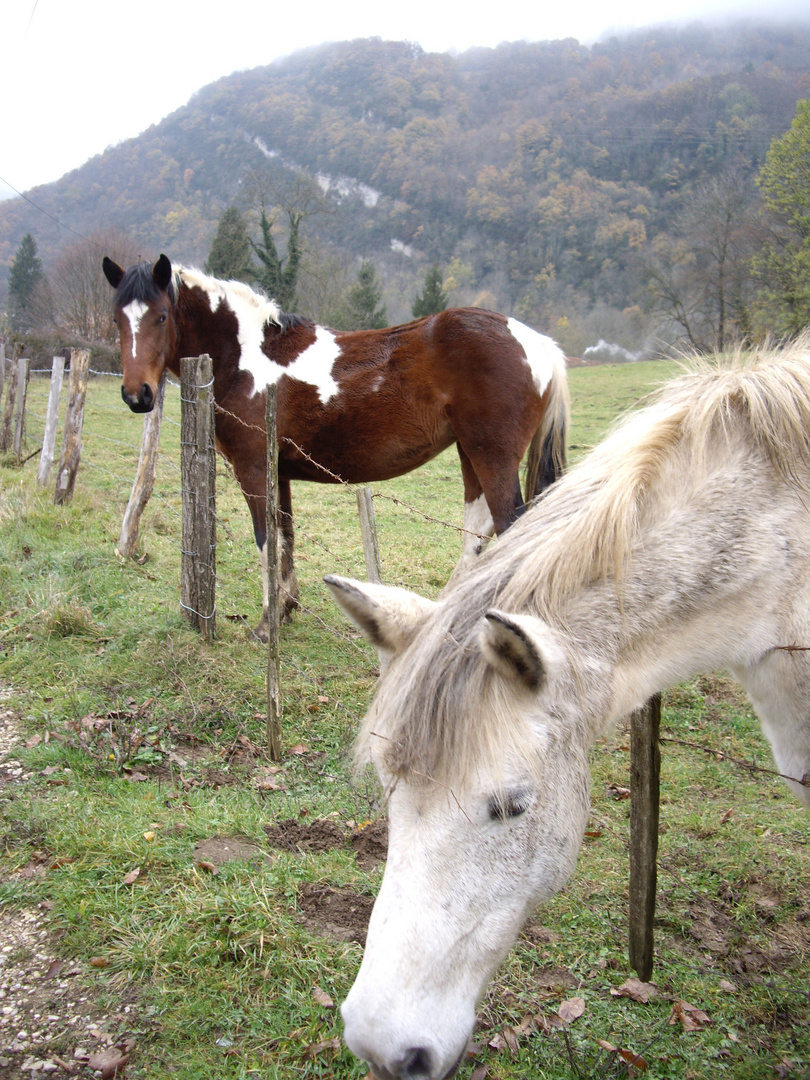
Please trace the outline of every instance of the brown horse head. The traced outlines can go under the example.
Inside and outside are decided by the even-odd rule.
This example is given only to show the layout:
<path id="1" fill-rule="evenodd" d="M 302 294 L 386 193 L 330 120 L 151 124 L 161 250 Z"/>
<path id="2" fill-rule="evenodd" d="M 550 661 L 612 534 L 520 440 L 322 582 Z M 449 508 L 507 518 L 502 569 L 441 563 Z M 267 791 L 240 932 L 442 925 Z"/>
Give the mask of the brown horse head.
<path id="1" fill-rule="evenodd" d="M 103 260 L 103 271 L 109 283 L 115 290 L 115 322 L 119 330 L 123 373 L 122 398 L 134 412 L 150 412 L 154 405 L 158 384 L 165 367 L 172 359 L 177 341 L 177 332 L 174 317 L 174 289 L 171 261 L 162 253 L 154 265 L 138 264 L 125 270 L 106 256 Z"/>

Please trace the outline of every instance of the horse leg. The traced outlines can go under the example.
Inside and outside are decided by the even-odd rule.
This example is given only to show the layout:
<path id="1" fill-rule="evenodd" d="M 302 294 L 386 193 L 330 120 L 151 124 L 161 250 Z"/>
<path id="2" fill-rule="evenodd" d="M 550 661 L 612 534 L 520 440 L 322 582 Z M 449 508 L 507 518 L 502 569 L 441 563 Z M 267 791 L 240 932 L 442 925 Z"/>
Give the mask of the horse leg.
<path id="1" fill-rule="evenodd" d="M 504 491 L 502 484 L 488 483 L 486 492 L 479 475 L 470 458 L 461 445 L 457 443 L 464 487 L 464 529 L 461 556 L 451 576 L 451 581 L 466 570 L 482 552 L 492 536 L 505 530 L 523 506 L 517 470 L 515 474 L 511 492 Z"/>
<path id="2" fill-rule="evenodd" d="M 291 621 L 292 611 L 298 606 L 299 590 L 293 562 L 294 529 L 292 511 L 290 481 L 278 479 L 279 505 L 277 519 L 277 538 L 279 561 L 278 617 L 280 623 Z M 259 552 L 262 575 L 263 593 L 263 611 L 261 620 L 252 632 L 260 641 L 267 642 L 269 638 L 269 622 L 270 596 L 266 536 L 266 498 L 255 498 L 250 502 L 256 541 Z"/>
<path id="3" fill-rule="evenodd" d="M 796 654 L 781 649 L 771 651 L 758 663 L 748 668 L 731 672 L 746 689 L 760 722 L 763 733 L 770 743 L 778 772 L 785 778 L 789 788 L 803 805 L 810 809 L 810 687 L 810 680 L 801 677 L 801 669 L 806 663 L 801 653 Z M 787 635 L 785 641 L 805 640 L 803 635 L 797 638 Z"/>

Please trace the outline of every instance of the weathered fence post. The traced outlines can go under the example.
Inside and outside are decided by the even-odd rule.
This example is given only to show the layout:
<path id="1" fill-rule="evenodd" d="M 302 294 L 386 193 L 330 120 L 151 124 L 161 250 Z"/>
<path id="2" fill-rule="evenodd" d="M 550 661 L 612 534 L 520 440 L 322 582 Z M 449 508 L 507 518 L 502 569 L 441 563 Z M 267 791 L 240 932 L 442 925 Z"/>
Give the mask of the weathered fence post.
<path id="1" fill-rule="evenodd" d="M 19 464 L 22 457 L 23 443 L 25 424 L 25 411 L 28 387 L 30 364 L 28 359 L 21 357 L 17 361 L 16 380 L 17 384 L 16 405 L 14 420 L 13 453 L 15 458 Z"/>
<path id="2" fill-rule="evenodd" d="M 89 369 L 90 351 L 83 349 L 71 349 L 71 356 L 68 401 L 66 414 L 62 449 L 57 476 L 54 501 L 57 505 L 71 501 L 81 455 L 81 435 Z"/>
<path id="3" fill-rule="evenodd" d="M 357 499 L 365 561 L 367 577 L 369 581 L 376 583 L 382 583 L 381 563 L 371 489 L 367 486 L 357 490 Z"/>
<path id="4" fill-rule="evenodd" d="M 279 760 L 281 756 L 282 733 L 281 728 L 279 594 L 278 550 L 278 457 L 277 422 L 277 384 L 267 385 L 266 395 L 267 474 L 266 541 L 265 552 L 269 586 L 268 625 L 267 710 L 266 736 L 269 756 L 273 760 Z"/>
<path id="5" fill-rule="evenodd" d="M 123 516 L 118 549 L 120 555 L 127 558 L 133 557 L 136 553 L 140 521 L 153 490 L 158 454 L 165 389 L 166 372 L 164 371 L 159 383 L 152 412 L 145 414 L 141 447 L 136 475 L 127 507 Z"/>
<path id="6" fill-rule="evenodd" d="M 54 356 L 52 360 L 52 370 L 44 434 L 37 479 L 41 486 L 47 485 L 54 454 L 60 398 L 63 379 L 65 361 L 63 356 Z"/>
<path id="7" fill-rule="evenodd" d="M 630 829 L 629 918 L 629 961 L 642 981 L 648 981 L 653 973 L 654 935 L 653 930 L 656 892 L 659 813 L 661 694 L 656 694 L 640 709 L 631 715 L 631 806 Z"/>
<path id="8" fill-rule="evenodd" d="M 17 363 L 22 351 L 21 343 L 15 343 L 12 349 L 11 369 L 9 375 L 3 419 L 2 428 L 0 432 L 0 451 L 5 452 L 9 450 L 13 442 L 13 428 L 18 387 L 17 372 Z"/>
<path id="9" fill-rule="evenodd" d="M 181 605 L 192 623 L 209 642 L 215 637 L 216 535 L 215 490 L 214 407 L 212 364 L 210 356 L 205 354 L 197 358 L 181 358 L 181 452 L 182 524 Z"/>

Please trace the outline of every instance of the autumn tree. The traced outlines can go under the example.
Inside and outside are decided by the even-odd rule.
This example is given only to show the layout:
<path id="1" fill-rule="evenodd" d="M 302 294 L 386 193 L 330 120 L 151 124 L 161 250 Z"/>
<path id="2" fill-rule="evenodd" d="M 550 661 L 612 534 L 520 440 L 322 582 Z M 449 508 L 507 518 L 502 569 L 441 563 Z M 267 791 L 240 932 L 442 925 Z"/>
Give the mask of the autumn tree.
<path id="1" fill-rule="evenodd" d="M 770 332 L 796 333 L 810 325 L 810 100 L 800 100 L 790 129 L 772 142 L 757 180 L 769 219 L 768 243 L 754 261 L 755 272 L 761 283 L 762 310 Z"/>
<path id="2" fill-rule="evenodd" d="M 31 234 L 27 233 L 22 239 L 10 267 L 8 287 L 9 299 L 9 316 L 12 329 L 18 332 L 32 329 L 34 307 L 37 290 L 44 278 L 44 273 L 41 261 L 38 257 L 36 242 Z"/>
<path id="3" fill-rule="evenodd" d="M 750 264 L 760 234 L 757 226 L 753 185 L 741 167 L 730 166 L 717 175 L 707 178 L 685 199 L 671 235 L 658 237 L 652 247 L 658 256 L 648 265 L 648 285 L 657 311 L 668 318 L 693 347 L 701 351 L 723 350 L 733 342 L 745 340 L 751 332 L 753 289 Z"/>
<path id="4" fill-rule="evenodd" d="M 236 206 L 231 206 L 220 217 L 205 266 L 206 272 L 219 279 L 250 281 L 255 273 L 251 263 L 251 244 L 243 217 Z"/>
<path id="5" fill-rule="evenodd" d="M 426 272 L 424 287 L 422 295 L 417 294 L 412 306 L 412 314 L 416 319 L 438 313 L 447 307 L 448 295 L 443 289 L 443 276 L 439 264 L 435 264 Z"/>
<path id="6" fill-rule="evenodd" d="M 115 342 L 118 332 L 112 321 L 112 292 L 102 270 L 102 259 L 105 254 L 124 267 L 139 261 L 136 244 L 125 234 L 114 228 L 98 231 L 66 248 L 52 265 L 47 277 L 47 293 L 44 299 L 48 312 L 48 321 L 60 331 L 87 341 Z"/>

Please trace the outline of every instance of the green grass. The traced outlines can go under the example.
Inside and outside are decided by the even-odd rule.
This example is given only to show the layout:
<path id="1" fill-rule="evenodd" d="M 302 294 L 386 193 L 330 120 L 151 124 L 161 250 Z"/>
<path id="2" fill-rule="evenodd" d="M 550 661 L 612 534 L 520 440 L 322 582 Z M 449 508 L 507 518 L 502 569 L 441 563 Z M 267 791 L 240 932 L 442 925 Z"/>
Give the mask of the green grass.
<path id="1" fill-rule="evenodd" d="M 376 657 L 338 613 L 320 579 L 330 571 L 365 577 L 354 496 L 344 489 L 298 484 L 294 490 L 303 609 L 282 635 L 283 744 L 289 751 L 276 774 L 263 756 L 266 654 L 246 633 L 260 615 L 260 579 L 245 505 L 221 462 L 218 495 L 218 640 L 209 647 L 188 628 L 179 610 L 178 394 L 168 393 L 157 489 L 142 523 L 138 562 L 117 557 L 118 530 L 135 470 L 141 424 L 122 407 L 115 380 L 98 380 L 90 384 L 82 466 L 71 505 L 58 508 L 36 482 L 37 461 L 0 466 L 0 684 L 12 691 L 3 704 L 20 714 L 30 745 L 18 754 L 32 777 L 23 788 L 0 787 L 1 900 L 12 907 L 45 904 L 63 955 L 80 964 L 83 981 L 102 1002 L 131 1001 L 136 1054 L 126 1074 L 136 1078 L 365 1077 L 367 1070 L 339 1044 L 340 1016 L 312 997 L 316 987 L 338 1002 L 348 990 L 362 955 L 359 945 L 312 933 L 302 922 L 302 886 L 331 886 L 373 897 L 383 871 L 361 871 L 347 848 L 302 854 L 268 848 L 264 827 L 281 820 L 363 822 L 381 813 L 375 784 L 352 778 L 348 757 L 352 736 L 375 687 Z M 614 796 L 629 780 L 627 740 L 618 729 L 593 754 L 592 817 L 576 874 L 566 890 L 538 912 L 481 1003 L 477 1054 L 460 1075 L 485 1064 L 488 1077 L 506 1079 L 628 1076 L 628 1066 L 598 1039 L 644 1055 L 647 1077 L 695 1079 L 807 1076 L 810 1065 L 810 1008 L 805 971 L 810 932 L 808 821 L 776 778 L 738 768 L 718 754 L 770 765 L 768 750 L 745 700 L 722 675 L 706 673 L 666 695 L 663 745 L 662 827 L 656 931 L 656 996 L 647 1006 L 609 994 L 632 974 L 626 961 L 628 801 Z M 378 489 L 375 503 L 385 579 L 435 596 L 449 576 L 461 545 L 458 533 L 421 515 L 461 525 L 461 483 L 454 450 L 417 472 Z M 663 364 L 641 364 L 572 370 L 573 458 L 595 443 L 615 416 L 670 372 Z M 586 1012 L 567 1029 L 519 1034 L 514 1052 L 488 1046 L 504 1026 L 555 1013 L 563 999 L 582 996 Z M 262 853 L 209 874 L 194 862 L 194 844 L 212 837 L 240 837 Z M 703 1009 L 712 1022 L 689 1034 L 669 1022 L 676 999 Z M 48 384 L 32 380 L 28 444 L 34 450 Z M 256 780 L 268 774 L 277 786 L 260 788 Z"/>

